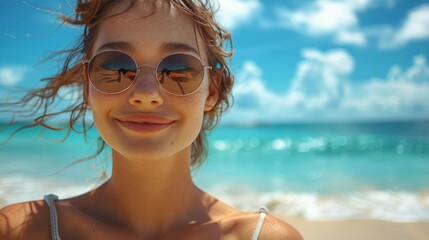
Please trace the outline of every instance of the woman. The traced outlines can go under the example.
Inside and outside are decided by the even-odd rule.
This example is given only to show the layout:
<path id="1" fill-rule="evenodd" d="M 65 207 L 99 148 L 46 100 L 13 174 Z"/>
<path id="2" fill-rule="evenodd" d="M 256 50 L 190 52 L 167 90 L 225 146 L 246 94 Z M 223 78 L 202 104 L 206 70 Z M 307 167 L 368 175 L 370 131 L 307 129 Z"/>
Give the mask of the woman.
<path id="1" fill-rule="evenodd" d="M 225 58 L 230 55 L 221 47 L 229 35 L 214 22 L 210 3 L 189 0 L 153 1 L 100 1 L 78 1 L 75 19 L 65 19 L 68 23 L 85 26 L 81 45 L 72 50 L 62 72 L 51 79 L 45 88 L 32 95 L 46 100 L 55 95 L 62 86 L 82 86 L 82 103 L 71 110 L 70 127 L 90 109 L 97 129 L 103 139 L 112 149 L 112 177 L 102 185 L 83 195 L 68 199 L 59 199 L 54 195 L 47 195 L 44 200 L 16 204 L 3 208 L 0 213 L 0 239 L 253 239 L 301 239 L 300 234 L 289 225 L 264 213 L 246 213 L 233 208 L 197 188 L 191 178 L 190 167 L 199 165 L 204 156 L 205 131 L 215 126 L 217 118 L 227 107 L 232 81 Z M 49 115 L 37 119 L 38 125 L 47 125 Z"/>

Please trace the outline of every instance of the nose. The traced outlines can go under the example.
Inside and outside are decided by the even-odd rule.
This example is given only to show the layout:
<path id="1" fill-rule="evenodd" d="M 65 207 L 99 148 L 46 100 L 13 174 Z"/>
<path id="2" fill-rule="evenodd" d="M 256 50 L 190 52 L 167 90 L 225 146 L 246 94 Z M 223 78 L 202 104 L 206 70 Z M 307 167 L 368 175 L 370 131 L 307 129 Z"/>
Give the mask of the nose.
<path id="1" fill-rule="evenodd" d="M 157 80 L 155 74 L 154 76 L 155 71 L 155 67 L 148 65 L 142 65 L 139 69 L 132 91 L 133 91 L 129 98 L 129 103 L 137 107 L 150 108 L 156 107 L 163 104 L 163 99 L 160 93 L 160 87 Z"/>

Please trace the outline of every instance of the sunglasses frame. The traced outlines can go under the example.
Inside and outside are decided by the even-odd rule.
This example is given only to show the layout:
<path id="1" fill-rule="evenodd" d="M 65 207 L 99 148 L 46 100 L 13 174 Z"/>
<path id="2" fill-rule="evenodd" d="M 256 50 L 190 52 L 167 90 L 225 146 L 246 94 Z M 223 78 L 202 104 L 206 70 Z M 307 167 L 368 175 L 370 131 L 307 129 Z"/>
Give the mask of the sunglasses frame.
<path id="1" fill-rule="evenodd" d="M 90 84 L 98 91 L 104 94 L 110 94 L 110 95 L 122 93 L 128 90 L 136 81 L 140 72 L 142 66 L 150 67 L 152 70 L 155 78 L 158 84 L 163 90 L 172 95 L 177 96 L 187 96 L 192 94 L 199 90 L 206 76 L 206 69 L 212 70 L 212 67 L 203 63 L 202 59 L 196 54 L 188 52 L 175 52 L 165 56 L 154 66 L 147 64 L 137 64 L 136 60 L 132 56 L 126 52 L 119 50 L 114 49 L 110 50 L 105 50 L 98 52 L 93 56 L 89 59 L 88 59 L 81 62 L 86 65 L 86 74 Z M 134 63 L 136 67 L 136 73 L 135 77 L 130 85 L 126 88 L 122 90 L 115 92 L 111 93 L 109 92 L 105 92 L 97 88 L 92 82 L 90 78 L 90 64 L 93 59 L 99 55 L 108 52 L 116 52 L 124 54 L 128 56 Z M 193 91 L 189 93 L 183 94 L 179 94 L 173 93 L 163 87 L 158 78 L 156 73 L 159 66 L 162 61 L 169 57 L 178 54 L 183 55 L 189 55 L 196 58 L 201 64 L 203 72 L 203 76 L 201 81 L 198 87 Z"/>

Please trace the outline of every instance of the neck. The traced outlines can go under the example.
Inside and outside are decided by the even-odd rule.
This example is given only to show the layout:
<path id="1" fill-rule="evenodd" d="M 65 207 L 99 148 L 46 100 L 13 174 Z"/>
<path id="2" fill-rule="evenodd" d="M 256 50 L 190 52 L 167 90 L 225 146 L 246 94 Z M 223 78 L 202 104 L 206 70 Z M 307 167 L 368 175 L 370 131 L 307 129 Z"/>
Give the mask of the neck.
<path id="1" fill-rule="evenodd" d="M 197 214 L 202 208 L 204 195 L 193 183 L 190 171 L 190 149 L 185 151 L 170 159 L 166 159 L 154 161 L 133 161 L 125 158 L 116 152 L 113 152 L 112 178 L 102 187 L 100 196 L 102 199 L 104 209 L 109 212 L 109 218 L 114 219 L 119 219 L 120 223 L 132 227 L 140 236 L 151 237 L 159 235 L 178 224 L 195 220 L 205 217 Z"/>

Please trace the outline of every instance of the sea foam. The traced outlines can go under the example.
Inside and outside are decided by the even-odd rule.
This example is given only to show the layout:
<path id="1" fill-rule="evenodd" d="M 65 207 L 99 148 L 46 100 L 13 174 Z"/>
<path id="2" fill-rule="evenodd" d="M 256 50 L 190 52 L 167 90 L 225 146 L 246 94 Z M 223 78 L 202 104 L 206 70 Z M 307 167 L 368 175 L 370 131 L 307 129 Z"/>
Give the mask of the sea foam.
<path id="1" fill-rule="evenodd" d="M 211 189 L 209 191 L 216 196 L 228 203 L 240 209 L 247 211 L 254 211 L 260 206 L 266 206 L 274 215 L 302 217 L 309 220 L 326 221 L 331 221 L 357 219 L 365 219 L 382 220 L 396 222 L 429 222 L 429 192 L 421 192 L 417 193 L 405 192 L 383 191 L 372 191 L 358 192 L 347 194 L 341 194 L 327 195 L 310 192 L 282 192 L 278 191 L 270 192 L 254 192 L 245 189 L 228 186 L 224 186 Z"/>
<path id="2" fill-rule="evenodd" d="M 347 194 L 322 194 L 311 192 L 283 192 L 279 191 L 263 192 L 255 192 L 250 188 L 225 184 L 221 184 L 206 190 L 226 203 L 245 211 L 255 211 L 261 206 L 266 206 L 274 214 L 282 217 L 289 216 L 302 217 L 309 220 L 329 221 L 355 219 L 371 219 L 398 222 L 429 222 L 429 192 L 420 192 L 416 193 L 400 191 L 381 191 L 377 190 L 351 193 Z M 26 176 L 15 175 L 2 178 L 0 182 L 0 199 L 6 204 L 41 199 L 46 194 L 52 193 L 56 194 L 62 199 L 79 195 L 88 191 L 96 186 L 95 182 L 79 183 L 50 178 L 30 178 Z"/>

